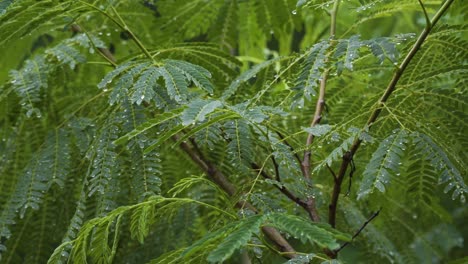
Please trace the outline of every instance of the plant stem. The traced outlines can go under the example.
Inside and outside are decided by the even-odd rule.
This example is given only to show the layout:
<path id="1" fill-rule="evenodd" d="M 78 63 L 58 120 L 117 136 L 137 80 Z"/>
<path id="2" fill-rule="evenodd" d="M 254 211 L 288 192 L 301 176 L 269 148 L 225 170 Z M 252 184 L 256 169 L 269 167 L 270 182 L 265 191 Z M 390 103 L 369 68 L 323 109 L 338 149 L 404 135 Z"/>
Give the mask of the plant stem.
<path id="1" fill-rule="evenodd" d="M 366 220 L 362 226 L 359 229 L 352 237 L 351 241 L 353 241 L 365 228 L 371 221 L 379 215 L 380 211 L 380 208 L 379 210 L 372 214 L 370 218 Z M 345 242 L 341 247 L 334 251 L 334 253 L 335 255 L 345 247 L 351 243 L 352 242 Z"/>
<path id="2" fill-rule="evenodd" d="M 329 71 L 327 68 L 323 73 L 321 78 L 319 92 L 319 96 L 316 105 L 315 110 L 310 127 L 314 127 L 316 125 L 320 123 L 325 106 L 325 97 L 326 87 Z M 314 135 L 310 133 L 307 138 L 306 143 L 306 150 L 301 165 L 303 177 L 310 180 L 310 168 L 311 152 L 310 147 L 312 144 L 314 139 Z M 340 0 L 335 0 L 332 10 L 330 14 L 331 18 L 330 33 L 330 42 L 335 38 L 336 30 L 336 21 L 339 4 Z M 321 220 L 320 219 L 315 205 L 315 200 L 312 196 L 308 197 L 306 202 L 308 206 L 308 210 L 312 220 L 317 222 Z"/>
<path id="3" fill-rule="evenodd" d="M 453 2 L 455 0 L 447 0 L 433 17 L 429 25 L 422 32 L 411 49 L 395 72 L 392 78 L 382 96 L 377 103 L 377 107 L 371 114 L 366 124 L 369 128 L 376 121 L 389 97 L 395 90 L 398 82 L 402 76 L 405 70 L 415 55 L 420 49 L 423 43 L 437 22 Z M 336 213 L 342 182 L 346 173 L 347 168 L 352 160 L 354 155 L 363 141 L 357 137 L 353 144 L 350 148 L 350 150 L 345 153 L 342 158 L 342 162 L 335 182 L 330 205 L 329 206 L 329 224 L 334 228 L 336 224 Z"/>
<path id="4" fill-rule="evenodd" d="M 137 45 L 143 52 L 146 56 L 148 58 L 154 62 L 154 59 L 142 43 L 130 29 L 128 26 L 119 14 L 116 9 L 112 6 L 111 7 L 112 11 L 116 14 L 117 18 L 119 19 L 123 26 L 123 29 L 127 32 Z"/>
<path id="5" fill-rule="evenodd" d="M 151 55 L 141 42 L 136 36 L 129 28 L 126 24 L 125 22 L 120 16 L 113 6 L 111 6 L 111 8 L 116 15 L 120 21 L 121 22 L 118 21 L 105 11 L 99 8 L 94 5 L 81 0 L 79 0 L 79 2 L 99 12 L 108 18 L 119 27 L 123 30 L 129 34 L 132 39 L 143 52 L 145 56 L 152 60 L 154 63 L 154 60 Z"/>
<path id="6" fill-rule="evenodd" d="M 324 71 L 321 77 L 319 92 L 319 96 L 316 105 L 315 110 L 310 127 L 313 127 L 319 123 L 320 123 L 325 105 L 325 98 L 326 86 L 329 73 L 328 69 Z M 306 141 L 306 149 L 302 163 L 303 174 L 306 179 L 310 178 L 310 162 L 311 152 L 309 148 L 313 142 L 314 138 L 314 134 L 309 134 Z M 332 40 L 334 39 L 336 32 L 336 17 L 339 5 L 339 0 L 336 0 L 334 4 L 333 8 L 330 14 L 331 15 L 330 38 Z"/>

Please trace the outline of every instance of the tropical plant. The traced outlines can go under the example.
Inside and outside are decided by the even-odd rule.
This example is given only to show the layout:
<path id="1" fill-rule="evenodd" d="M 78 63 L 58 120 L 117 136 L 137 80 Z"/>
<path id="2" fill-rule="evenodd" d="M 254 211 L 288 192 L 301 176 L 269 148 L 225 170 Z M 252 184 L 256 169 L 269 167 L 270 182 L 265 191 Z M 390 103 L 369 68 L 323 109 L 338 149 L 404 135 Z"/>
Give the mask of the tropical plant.
<path id="1" fill-rule="evenodd" d="M 464 220 L 468 217 L 466 176 L 468 156 L 467 123 L 468 37 L 465 20 L 468 6 L 463 0 L 151 0 L 0 0 L 0 8 L 0 194 L 0 263 L 449 263 L 465 263 L 467 248 L 463 242 L 468 232 Z"/>

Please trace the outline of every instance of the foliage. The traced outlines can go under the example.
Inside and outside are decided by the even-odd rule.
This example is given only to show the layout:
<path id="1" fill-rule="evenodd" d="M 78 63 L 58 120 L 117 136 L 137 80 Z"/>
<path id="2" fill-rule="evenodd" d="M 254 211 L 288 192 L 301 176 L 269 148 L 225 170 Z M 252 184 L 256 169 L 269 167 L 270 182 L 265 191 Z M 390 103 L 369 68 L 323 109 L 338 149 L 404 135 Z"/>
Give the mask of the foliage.
<path id="1" fill-rule="evenodd" d="M 466 263 L 466 218 L 468 126 L 467 119 L 468 40 L 465 20 L 467 5 L 461 0 L 418 1 L 330 0 L 218 0 L 134 1 L 0 0 L 0 198 L 0 263 L 257 263 Z"/>

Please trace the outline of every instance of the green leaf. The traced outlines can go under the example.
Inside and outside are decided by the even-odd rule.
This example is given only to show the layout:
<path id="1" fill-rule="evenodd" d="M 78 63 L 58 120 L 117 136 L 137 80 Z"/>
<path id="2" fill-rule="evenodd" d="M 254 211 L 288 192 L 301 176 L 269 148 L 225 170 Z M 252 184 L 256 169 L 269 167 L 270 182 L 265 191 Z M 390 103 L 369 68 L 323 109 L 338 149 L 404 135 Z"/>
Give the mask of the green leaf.
<path id="1" fill-rule="evenodd" d="M 468 194 L 468 188 L 460 172 L 457 168 L 447 156 L 443 149 L 439 146 L 428 136 L 422 133 L 417 132 L 413 132 L 411 135 L 413 141 L 417 148 L 421 153 L 426 160 L 430 161 L 432 166 L 439 172 L 439 184 L 447 183 L 447 184 L 443 192 L 447 193 L 453 190 L 452 197 L 453 200 L 459 198 L 462 203 L 466 202 L 465 194 Z"/>
<path id="2" fill-rule="evenodd" d="M 260 226 L 265 217 L 262 215 L 256 215 L 241 220 L 234 230 L 232 230 L 224 240 L 219 244 L 217 248 L 208 255 L 208 261 L 213 263 L 222 262 L 226 260 L 233 254 L 235 250 L 239 249 L 247 243 L 251 239 L 252 235 L 260 230 Z"/>
<path id="3" fill-rule="evenodd" d="M 175 100 L 178 103 L 187 101 L 188 85 L 184 75 L 176 68 L 167 63 L 164 68 L 160 68 L 160 73 L 162 77 L 163 77 L 165 81 L 165 85 L 170 98 Z"/>
<path id="4" fill-rule="evenodd" d="M 61 44 L 57 45 L 57 46 L 46 51 L 49 55 L 54 57 L 56 59 L 63 65 L 67 65 L 73 70 L 75 69 L 76 65 L 85 63 L 87 58 L 76 49 L 67 45 L 63 44 Z"/>
<path id="5" fill-rule="evenodd" d="M 326 134 L 334 127 L 332 126 L 327 124 L 321 125 L 320 124 L 312 127 L 303 127 L 302 129 L 310 134 L 311 134 L 318 137 Z"/>
<path id="6" fill-rule="evenodd" d="M 204 89 L 207 93 L 213 94 L 214 88 L 209 79 L 211 77 L 211 73 L 207 70 L 200 66 L 183 61 L 175 60 L 166 60 L 164 64 L 169 65 L 177 69 L 186 76 L 188 80 L 193 82 L 197 87 Z"/>
<path id="7" fill-rule="evenodd" d="M 359 58 L 359 49 L 362 44 L 360 40 L 360 35 L 355 35 L 347 39 L 339 40 L 338 45 L 337 43 L 336 50 L 334 56 L 338 61 L 337 64 L 337 73 L 341 73 L 344 67 L 351 71 L 353 70 L 353 61 Z"/>
<path id="8" fill-rule="evenodd" d="M 140 206 L 133 210 L 131 217 L 130 228 L 132 238 L 136 238 L 142 245 L 145 237 L 149 235 L 150 229 L 150 225 L 152 224 L 155 217 L 155 207 L 151 204 Z"/>
<path id="9" fill-rule="evenodd" d="M 405 152 L 406 145 L 408 141 L 408 135 L 406 131 L 402 130 L 394 130 L 392 135 L 383 140 L 373 154 L 371 159 L 364 170 L 363 177 L 358 194 L 358 199 L 366 198 L 369 194 L 373 193 L 376 188 L 381 192 L 385 192 L 385 187 L 390 181 L 392 176 L 398 176 L 400 173 L 401 159 Z"/>
<path id="10" fill-rule="evenodd" d="M 130 99 L 132 103 L 139 105 L 143 102 L 149 102 L 156 96 L 155 89 L 161 89 L 157 83 L 158 79 L 161 75 L 158 68 L 154 67 L 149 67 L 141 73 L 140 77 L 134 84 L 132 90 Z"/>
<path id="11" fill-rule="evenodd" d="M 19 70 L 14 70 L 10 71 L 11 83 L 15 92 L 16 92 L 21 99 L 20 103 L 26 111 L 26 116 L 30 117 L 34 114 L 38 117 L 42 116 L 41 112 L 37 106 L 37 105 L 41 100 L 41 94 L 44 89 L 48 88 L 48 75 L 50 70 L 47 65 L 44 57 L 40 56 L 37 56 L 32 59 L 26 61 L 24 67 Z"/>
<path id="12" fill-rule="evenodd" d="M 270 225 L 288 233 L 295 237 L 299 239 L 304 243 L 308 241 L 311 243 L 319 245 L 321 247 L 329 248 L 331 250 L 339 248 L 339 244 L 337 241 L 338 238 L 346 238 L 346 242 L 351 240 L 351 237 L 349 235 L 342 233 L 338 231 L 331 231 L 331 227 L 324 224 L 318 224 L 301 218 L 293 215 L 289 215 L 283 214 L 275 213 L 268 216 L 269 224 Z"/>
<path id="13" fill-rule="evenodd" d="M 182 124 L 185 126 L 198 122 L 202 122 L 205 120 L 205 116 L 213 112 L 218 108 L 222 106 L 221 102 L 217 100 L 208 100 L 199 99 L 192 101 L 184 111 L 181 116 Z"/>
<path id="14" fill-rule="evenodd" d="M 237 222 L 232 222 L 215 231 L 210 232 L 200 239 L 198 240 L 186 249 L 184 251 L 181 255 L 186 259 L 190 257 L 199 251 L 202 251 L 208 244 L 221 239 L 224 237 L 237 227 L 240 224 Z"/>
<path id="15" fill-rule="evenodd" d="M 316 94 L 315 87 L 318 87 L 322 72 L 326 65 L 326 52 L 330 46 L 329 42 L 323 41 L 314 45 L 307 51 L 307 55 L 301 68 L 302 69 L 297 79 L 293 90 L 296 90 L 298 92 L 294 99 L 298 100 L 304 96 L 307 100 L 311 100 L 311 96 L 315 96 Z"/>
<path id="16" fill-rule="evenodd" d="M 379 38 L 375 38 L 370 40 L 364 41 L 364 44 L 368 47 L 369 47 L 373 55 L 378 58 L 381 64 L 384 62 L 385 58 L 388 58 L 391 62 L 396 63 L 399 55 L 398 51 L 396 47 L 395 43 L 391 42 L 389 38 L 386 38 L 383 37 Z"/>

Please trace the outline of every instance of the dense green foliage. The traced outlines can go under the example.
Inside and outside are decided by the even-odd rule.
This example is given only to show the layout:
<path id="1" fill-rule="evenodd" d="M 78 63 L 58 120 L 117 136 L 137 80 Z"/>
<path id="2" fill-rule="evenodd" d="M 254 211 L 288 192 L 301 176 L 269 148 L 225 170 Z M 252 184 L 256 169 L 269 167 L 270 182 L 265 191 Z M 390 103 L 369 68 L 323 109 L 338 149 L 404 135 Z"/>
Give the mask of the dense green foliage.
<path id="1" fill-rule="evenodd" d="M 459 0 L 146 0 L 0 0 L 0 263 L 450 263 L 463 263 L 468 249 L 466 245 L 468 209 L 465 203 L 468 188 L 466 184 L 468 137 L 467 107 L 468 49 L 466 18 L 468 3 Z"/>

